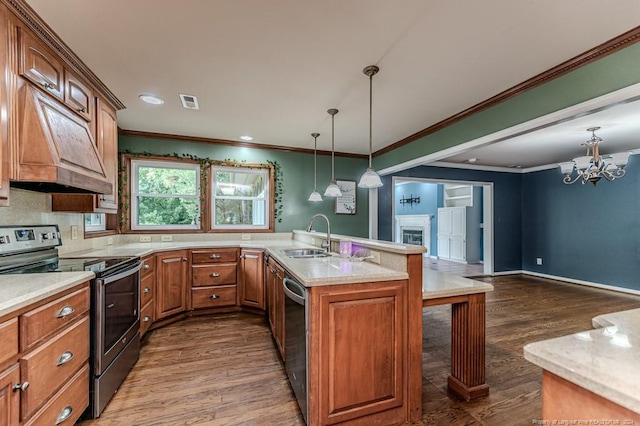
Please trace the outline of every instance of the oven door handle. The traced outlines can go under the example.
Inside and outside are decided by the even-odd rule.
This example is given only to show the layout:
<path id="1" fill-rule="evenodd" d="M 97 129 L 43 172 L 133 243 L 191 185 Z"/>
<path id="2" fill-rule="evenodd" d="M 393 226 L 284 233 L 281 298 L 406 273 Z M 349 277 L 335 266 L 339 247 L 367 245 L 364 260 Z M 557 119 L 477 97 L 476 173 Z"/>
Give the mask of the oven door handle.
<path id="1" fill-rule="evenodd" d="M 106 277 L 98 280 L 101 285 L 106 285 L 138 272 L 142 267 L 142 262 L 138 261 L 134 267 L 125 270 L 115 275 Z"/>

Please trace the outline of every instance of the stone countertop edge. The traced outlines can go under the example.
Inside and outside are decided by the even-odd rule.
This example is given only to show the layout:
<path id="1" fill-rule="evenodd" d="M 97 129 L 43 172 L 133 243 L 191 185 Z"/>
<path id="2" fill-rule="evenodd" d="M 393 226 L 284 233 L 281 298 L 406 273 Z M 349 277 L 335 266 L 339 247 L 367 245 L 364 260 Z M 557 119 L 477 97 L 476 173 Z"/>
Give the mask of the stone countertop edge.
<path id="1" fill-rule="evenodd" d="M 264 250 L 273 257 L 298 281 L 307 287 L 342 284 L 351 284 L 378 281 L 405 280 L 409 278 L 407 273 L 393 270 L 368 262 L 352 262 L 335 254 L 330 257 L 305 259 L 294 259 L 284 256 L 279 250 L 295 248 L 314 248 L 312 245 L 290 239 L 284 240 L 254 240 L 250 241 L 230 240 L 133 243 L 120 244 L 98 249 L 91 249 L 68 253 L 62 257 L 121 256 L 144 256 L 163 251 L 187 249 L 237 247 L 244 248 L 252 248 Z"/>
<path id="2" fill-rule="evenodd" d="M 61 272 L 57 273 L 29 274 L 12 274 L 0 275 L 0 317 L 2 317 L 24 307 L 38 302 L 65 290 L 92 279 L 95 277 L 94 272 Z"/>
<path id="3" fill-rule="evenodd" d="M 495 290 L 491 284 L 439 271 L 423 268 L 423 300 L 457 296 L 489 292 Z"/>
<path id="4" fill-rule="evenodd" d="M 373 248 L 393 253 L 406 254 L 417 254 L 424 253 L 427 251 L 425 247 L 414 245 L 407 245 L 386 241 L 374 240 L 358 237 L 348 236 L 336 234 L 331 234 L 331 240 L 335 241 L 348 240 L 356 244 L 369 248 Z M 308 232 L 300 230 L 293 230 L 294 237 L 297 235 L 314 238 L 326 238 L 326 233 L 311 231 L 313 232 Z"/>
<path id="5" fill-rule="evenodd" d="M 640 309 L 602 315 L 594 317 L 594 323 L 603 324 L 603 328 L 598 328 L 525 345 L 523 349 L 526 360 L 564 379 L 636 413 L 640 413 L 640 352 L 631 345 L 638 345 L 640 333 Z M 623 345 L 612 343 L 617 334 Z"/>

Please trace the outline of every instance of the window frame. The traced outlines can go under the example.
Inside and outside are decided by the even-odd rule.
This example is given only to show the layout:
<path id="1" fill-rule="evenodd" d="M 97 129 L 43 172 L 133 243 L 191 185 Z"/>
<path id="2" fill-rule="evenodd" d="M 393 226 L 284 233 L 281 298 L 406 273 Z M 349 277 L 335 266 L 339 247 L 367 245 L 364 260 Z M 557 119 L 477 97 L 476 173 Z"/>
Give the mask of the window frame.
<path id="1" fill-rule="evenodd" d="M 132 231 L 155 231 L 159 230 L 194 231 L 199 231 L 203 229 L 202 218 L 201 188 L 202 186 L 201 167 L 197 162 L 173 161 L 168 159 L 150 158 L 130 158 L 129 176 L 131 184 L 129 188 L 130 201 L 129 218 L 129 226 Z M 181 225 L 177 224 L 167 225 L 141 225 L 137 223 L 138 203 L 138 196 L 143 195 L 148 195 L 157 196 L 159 195 L 146 194 L 137 192 L 139 177 L 138 170 L 141 165 L 145 167 L 192 170 L 196 172 L 196 182 L 195 195 L 191 195 L 181 194 L 175 197 L 162 195 L 158 198 L 194 198 L 198 204 L 198 213 L 199 223 L 194 225 Z"/>
<path id="2" fill-rule="evenodd" d="M 226 232 L 240 231 L 247 232 L 262 232 L 272 230 L 272 222 L 274 214 L 272 200 L 273 187 L 272 172 L 271 168 L 264 166 L 258 167 L 250 166 L 225 165 L 211 164 L 209 168 L 210 189 L 208 195 L 210 202 L 209 212 L 210 228 L 211 231 Z M 264 200 L 265 210 L 264 225 L 215 225 L 216 206 L 215 205 L 216 199 L 247 200 Z M 237 172 L 262 175 L 265 183 L 265 196 L 259 197 L 216 196 L 217 181 L 215 180 L 216 171 L 224 171 Z"/>
<path id="3" fill-rule="evenodd" d="M 106 227 L 107 223 L 106 213 L 84 213 L 83 217 L 84 219 L 84 233 L 91 232 L 103 232 L 107 231 Z M 100 216 L 101 218 L 100 223 L 87 225 L 86 222 L 86 216 L 88 215 L 96 217 Z"/>

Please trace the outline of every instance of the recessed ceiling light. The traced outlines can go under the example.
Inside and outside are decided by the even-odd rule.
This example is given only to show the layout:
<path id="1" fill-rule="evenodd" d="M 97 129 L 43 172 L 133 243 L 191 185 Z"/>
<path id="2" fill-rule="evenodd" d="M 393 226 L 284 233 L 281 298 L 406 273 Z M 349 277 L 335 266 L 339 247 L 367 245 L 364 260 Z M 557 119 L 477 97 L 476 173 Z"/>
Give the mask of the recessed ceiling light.
<path id="1" fill-rule="evenodd" d="M 253 137 L 246 135 L 242 135 L 244 136 L 240 136 L 240 139 L 244 141 L 252 141 L 253 139 Z"/>
<path id="2" fill-rule="evenodd" d="M 149 94 L 141 94 L 140 96 L 139 94 L 139 99 L 146 103 L 154 105 L 160 105 L 164 103 L 164 101 L 160 98 L 156 96 Z"/>

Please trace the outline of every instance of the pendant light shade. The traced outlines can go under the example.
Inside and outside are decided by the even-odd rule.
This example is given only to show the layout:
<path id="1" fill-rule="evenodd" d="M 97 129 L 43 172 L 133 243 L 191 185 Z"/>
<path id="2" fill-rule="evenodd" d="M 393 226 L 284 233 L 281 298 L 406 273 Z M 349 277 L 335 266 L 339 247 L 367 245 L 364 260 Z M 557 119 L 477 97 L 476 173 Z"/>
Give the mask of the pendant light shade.
<path id="1" fill-rule="evenodd" d="M 317 191 L 317 159 L 316 161 L 317 153 L 317 137 L 321 134 L 317 133 L 312 133 L 311 135 L 314 139 L 314 188 L 313 192 L 309 195 L 308 201 L 314 202 L 318 202 L 322 201 L 321 195 Z"/>
<path id="2" fill-rule="evenodd" d="M 336 182 L 334 174 L 334 121 L 335 116 L 339 111 L 336 109 L 329 109 L 327 112 L 331 115 L 332 119 L 332 144 L 331 165 L 332 169 L 331 178 L 331 182 L 325 191 L 324 195 L 327 197 L 338 197 L 342 196 L 341 191 Z"/>
<path id="3" fill-rule="evenodd" d="M 369 112 L 370 120 L 369 131 L 369 165 L 365 173 L 361 177 L 358 186 L 362 188 L 374 188 L 381 187 L 383 184 L 379 175 L 375 171 L 372 166 L 372 152 L 373 148 L 372 139 L 372 84 L 373 76 L 379 71 L 379 67 L 372 65 L 364 68 L 363 73 L 369 77 L 370 83 L 370 97 Z"/>

